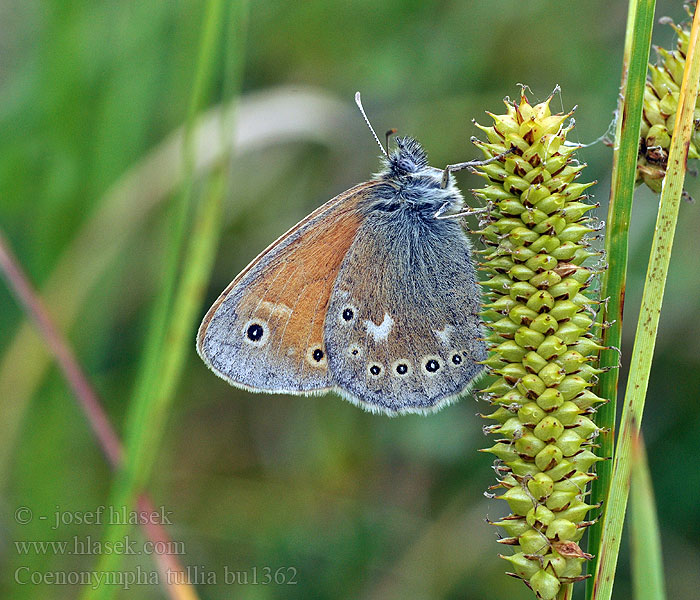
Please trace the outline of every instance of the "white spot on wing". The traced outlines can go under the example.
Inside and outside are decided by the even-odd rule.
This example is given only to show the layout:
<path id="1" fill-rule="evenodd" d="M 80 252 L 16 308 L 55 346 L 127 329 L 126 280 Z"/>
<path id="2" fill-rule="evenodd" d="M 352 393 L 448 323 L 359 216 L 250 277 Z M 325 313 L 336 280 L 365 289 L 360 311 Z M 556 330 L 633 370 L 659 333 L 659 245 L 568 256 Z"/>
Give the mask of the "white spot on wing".
<path id="1" fill-rule="evenodd" d="M 261 304 L 261 308 L 269 312 L 270 316 L 277 315 L 285 317 L 290 317 L 293 311 L 290 307 L 283 303 L 274 303 L 267 301 L 263 301 Z"/>
<path id="2" fill-rule="evenodd" d="M 443 330 L 434 330 L 435 335 L 439 339 L 445 344 L 449 344 L 451 332 L 455 329 L 452 325 L 446 324 Z"/>
<path id="3" fill-rule="evenodd" d="M 383 341 L 387 339 L 393 325 L 394 321 L 387 312 L 385 314 L 381 324 L 377 325 L 370 320 L 366 320 L 365 324 L 368 334 L 371 334 L 376 342 Z"/>

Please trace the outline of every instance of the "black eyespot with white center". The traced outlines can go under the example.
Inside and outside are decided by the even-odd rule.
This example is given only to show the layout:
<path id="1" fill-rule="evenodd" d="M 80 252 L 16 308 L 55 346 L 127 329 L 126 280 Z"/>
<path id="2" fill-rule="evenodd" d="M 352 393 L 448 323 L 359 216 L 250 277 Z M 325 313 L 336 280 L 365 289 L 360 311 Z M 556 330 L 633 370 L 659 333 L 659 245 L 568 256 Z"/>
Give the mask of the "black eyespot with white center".
<path id="1" fill-rule="evenodd" d="M 440 369 L 442 366 L 442 359 L 438 356 L 427 356 L 423 358 L 422 364 L 423 368 L 428 375 L 431 376 L 435 375 Z"/>
<path id="2" fill-rule="evenodd" d="M 374 378 L 378 378 L 382 373 L 383 372 L 383 368 L 381 364 L 377 363 L 370 363 L 367 370 L 370 376 Z"/>
<path id="3" fill-rule="evenodd" d="M 325 368 L 327 364 L 326 354 L 322 346 L 318 345 L 313 345 L 307 349 L 306 354 L 306 360 L 309 365 L 314 368 L 321 369 Z"/>
<path id="4" fill-rule="evenodd" d="M 463 360 L 459 353 L 454 353 L 451 359 L 454 365 L 458 365 L 462 364 Z"/>
<path id="5" fill-rule="evenodd" d="M 266 346 L 270 338 L 271 333 L 271 329 L 265 320 L 256 316 L 245 323 L 242 328 L 240 334 L 243 341 L 246 344 L 257 349 L 261 349 Z"/>
<path id="6" fill-rule="evenodd" d="M 356 343 L 354 343 L 347 347 L 347 355 L 355 359 L 359 358 L 362 354 L 362 348 Z"/>
<path id="7" fill-rule="evenodd" d="M 264 334 L 264 330 L 262 326 L 257 323 L 252 323 L 247 329 L 246 334 L 249 340 L 253 342 L 257 342 L 262 339 Z"/>
<path id="8" fill-rule="evenodd" d="M 393 362 L 391 366 L 391 374 L 396 377 L 402 378 L 408 376 L 412 374 L 412 369 L 411 362 L 408 358 L 402 357 Z"/>
<path id="9" fill-rule="evenodd" d="M 343 320 L 347 322 L 351 321 L 354 317 L 355 313 L 353 309 L 350 307 L 346 307 L 342 312 L 341 316 Z"/>

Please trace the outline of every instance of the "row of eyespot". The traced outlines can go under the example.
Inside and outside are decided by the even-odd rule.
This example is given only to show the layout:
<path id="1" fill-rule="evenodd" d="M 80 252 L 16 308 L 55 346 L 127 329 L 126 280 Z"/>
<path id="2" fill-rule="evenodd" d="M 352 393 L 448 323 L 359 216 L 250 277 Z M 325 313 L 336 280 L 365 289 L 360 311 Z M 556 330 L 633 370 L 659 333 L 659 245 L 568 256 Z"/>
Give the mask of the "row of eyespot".
<path id="1" fill-rule="evenodd" d="M 252 342 L 259 342 L 263 337 L 265 332 L 263 326 L 259 323 L 254 322 L 247 327 L 246 332 L 247 338 Z M 353 308 L 347 307 L 342 312 L 342 318 L 346 321 L 350 321 L 354 316 Z M 320 361 L 323 357 L 323 352 L 318 349 L 313 352 L 313 357 L 316 361 Z M 318 355 L 319 351 L 321 355 Z"/>
<path id="2" fill-rule="evenodd" d="M 259 342 L 263 337 L 265 332 L 263 326 L 259 323 L 254 322 L 247 327 L 246 332 L 247 338 L 252 342 Z M 353 319 L 354 315 L 354 310 L 350 307 L 345 307 L 341 314 L 342 318 L 347 322 Z M 313 356 L 315 360 L 320 361 L 323 357 L 323 352 L 320 350 L 315 350 Z M 320 356 L 316 357 L 318 352 L 321 352 Z"/>
<path id="3" fill-rule="evenodd" d="M 428 373 L 433 374 L 437 372 L 441 366 L 440 361 L 435 358 L 430 358 L 423 363 L 423 367 Z M 401 376 L 407 375 L 410 372 L 409 363 L 397 361 L 393 366 L 396 373 Z M 377 378 L 381 373 L 383 369 L 382 365 L 378 363 L 370 363 L 368 366 L 368 373 Z M 348 306 L 342 310 L 341 317 L 347 322 L 353 319 L 354 315 L 354 309 Z M 456 352 L 451 358 L 454 365 L 459 366 L 463 361 L 462 356 Z M 356 346 L 350 346 L 350 353 L 354 356 L 359 355 L 359 348 Z"/>
<path id="4" fill-rule="evenodd" d="M 437 357 L 429 357 L 422 364 L 424 370 L 431 375 L 437 373 L 441 367 L 441 360 Z M 407 361 L 398 360 L 393 363 L 392 367 L 398 376 L 404 376 L 410 373 L 411 369 Z M 368 364 L 367 372 L 374 377 L 380 376 L 383 370 L 383 366 L 379 363 L 373 362 Z M 463 363 L 463 359 L 460 354 L 456 353 L 451 356 L 452 363 L 457 366 Z"/>
<path id="5" fill-rule="evenodd" d="M 264 332 L 263 327 L 258 323 L 253 323 L 247 329 L 246 334 L 249 340 L 256 342 L 262 339 Z M 441 367 L 439 358 L 428 358 L 423 364 L 423 368 L 430 374 L 436 373 Z M 401 376 L 407 375 L 410 370 L 409 363 L 401 361 L 396 361 L 393 366 L 396 373 Z M 383 367 L 380 363 L 370 363 L 368 366 L 368 373 L 372 376 L 377 377 L 381 375 Z M 315 348 L 311 353 L 311 357 L 318 363 L 326 356 L 321 348 Z M 463 361 L 462 355 L 454 353 L 450 359 L 455 366 L 459 366 Z M 351 319 L 353 314 L 351 309 L 347 308 L 343 311 L 343 318 L 347 320 Z M 360 348 L 355 345 L 350 347 L 350 355 L 357 356 L 360 352 Z"/>
<path id="6" fill-rule="evenodd" d="M 246 336 L 251 342 L 256 343 L 260 342 L 263 338 L 265 333 L 263 326 L 259 323 L 256 322 L 249 325 L 246 330 Z M 320 363 L 323 359 L 325 355 L 324 351 L 321 348 L 317 347 L 309 349 L 307 356 L 313 359 L 315 362 Z"/>

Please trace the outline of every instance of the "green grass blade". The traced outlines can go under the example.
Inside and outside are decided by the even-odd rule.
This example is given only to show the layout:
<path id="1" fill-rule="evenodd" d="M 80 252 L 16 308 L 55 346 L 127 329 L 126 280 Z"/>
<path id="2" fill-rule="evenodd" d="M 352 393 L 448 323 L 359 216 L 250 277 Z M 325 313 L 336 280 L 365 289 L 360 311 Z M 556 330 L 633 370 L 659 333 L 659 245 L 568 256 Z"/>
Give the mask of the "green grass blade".
<path id="1" fill-rule="evenodd" d="M 604 272 L 601 284 L 601 298 L 608 298 L 600 316 L 609 326 L 603 330 L 603 344 L 611 349 L 601 351 L 600 367 L 609 369 L 600 375 L 597 394 L 609 402 L 598 409 L 596 424 L 604 430 L 599 437 L 599 456 L 611 457 L 613 453 L 619 370 L 620 353 L 613 348 L 621 348 L 623 310 L 628 258 L 628 234 L 635 184 L 637 158 L 640 135 L 643 101 L 655 5 L 655 0 L 630 0 L 623 60 L 622 87 L 623 92 L 619 105 L 613 160 L 612 181 L 606 227 L 605 245 L 608 267 Z M 597 464 L 597 479 L 592 486 L 592 504 L 605 503 L 612 473 L 611 460 Z M 597 557 L 600 545 L 601 526 L 598 522 L 589 529 L 587 551 Z M 588 580 L 586 598 L 592 597 L 592 580 Z M 595 564 L 592 560 L 589 564 L 589 573 L 595 572 Z"/>
<path id="2" fill-rule="evenodd" d="M 697 50 L 700 19 L 700 12 L 696 9 L 690 39 L 679 103 L 669 155 L 668 167 L 663 185 L 636 333 L 615 455 L 609 499 L 603 516 L 600 555 L 597 563 L 593 599 L 598 600 L 609 600 L 611 596 L 629 490 L 632 440 L 639 434 L 654 350 L 660 314 L 685 176 L 687 153 L 693 122 L 700 72 L 700 54 Z"/>
<path id="3" fill-rule="evenodd" d="M 630 514 L 631 554 L 633 591 L 634 600 L 665 600 L 666 596 L 659 527 L 656 512 L 653 488 L 643 439 L 641 436 L 632 440 L 632 460 Z"/>
<path id="4" fill-rule="evenodd" d="M 166 272 L 161 293 L 153 310 L 153 316 L 146 343 L 143 364 L 127 417 L 125 462 L 114 483 L 109 505 L 133 509 L 137 494 L 150 477 L 174 391 L 177 385 L 187 351 L 192 345 L 195 315 L 200 304 L 212 264 L 217 241 L 225 177 L 221 174 L 214 180 L 212 189 L 200 207 L 190 238 L 179 286 L 178 278 L 193 195 L 194 149 L 191 142 L 195 118 L 208 94 L 211 83 L 212 66 L 224 29 L 226 3 L 221 0 L 212 0 L 207 5 L 193 93 L 185 131 L 184 160 L 185 184 L 177 200 L 166 261 Z M 121 560 L 119 555 L 103 555 L 99 560 L 97 570 L 102 573 L 118 570 Z M 106 543 L 118 541 L 129 533 L 129 525 L 113 524 L 108 527 L 105 536 Z M 115 592 L 109 585 L 86 590 L 85 598 L 111 598 Z"/>
<path id="5" fill-rule="evenodd" d="M 110 505 L 135 510 L 136 495 L 145 485 L 154 463 L 169 408 L 188 350 L 191 346 L 193 324 L 214 259 L 218 238 L 222 203 L 225 193 L 225 176 L 222 170 L 212 181 L 211 190 L 201 204 L 192 231 L 182 278 L 173 304 L 172 325 L 167 331 L 168 348 L 164 355 L 159 371 L 159 379 L 152 388 L 153 397 L 145 407 L 140 407 L 146 420 L 142 423 L 140 436 L 133 435 L 131 439 L 134 445 L 126 455 L 128 461 L 116 479 Z M 117 570 L 122 557 L 117 555 L 103 555 L 99 562 L 98 572 Z M 128 525 L 116 524 L 109 526 L 105 539 L 111 541 L 117 541 L 127 535 L 130 529 Z M 85 597 L 107 598 L 112 596 L 114 590 L 107 586 L 86 592 Z M 183 582 L 175 587 L 187 592 L 191 598 L 196 597 L 191 587 Z"/>
<path id="6" fill-rule="evenodd" d="M 192 199 L 194 151 L 191 137 L 197 112 L 210 85 L 211 64 L 214 60 L 217 37 L 222 30 L 223 1 L 213 0 L 207 4 L 203 32 L 191 101 L 185 129 L 183 170 L 185 174 L 184 185 L 176 200 L 175 212 L 172 221 L 161 290 L 153 310 L 145 345 L 143 362 L 135 388 L 133 404 L 127 417 L 125 443 L 127 449 L 129 468 L 139 471 L 134 463 L 139 464 L 141 443 L 145 436 L 157 435 L 152 426 L 144 422 L 149 412 L 160 373 L 165 349 L 167 328 L 172 315 L 172 308 L 187 230 L 187 224 L 191 211 Z M 141 478 L 148 475 L 144 472 Z"/>
<path id="7" fill-rule="evenodd" d="M 217 176 L 212 183 L 213 188 L 202 203 L 193 228 L 183 276 L 173 304 L 172 325 L 167 331 L 168 347 L 163 356 L 158 374 L 160 378 L 151 388 L 152 398 L 145 404 L 137 407 L 144 420 L 137 429 L 139 433 L 132 433 L 126 456 L 128 461 L 116 479 L 110 502 L 111 506 L 126 506 L 128 510 L 134 510 L 135 496 L 145 484 L 151 472 L 174 391 L 176 387 L 190 341 L 194 317 L 199 306 L 215 253 L 224 187 L 224 176 Z M 115 555 L 104 555 L 99 562 L 98 571 L 111 571 L 119 568 L 120 557 Z M 116 524 L 109 527 L 105 537 L 109 541 L 120 539 L 128 534 L 130 529 L 128 525 Z M 109 586 L 88 591 L 84 597 L 107 598 L 113 596 Z"/>
<path id="8" fill-rule="evenodd" d="M 156 457 L 162 431 L 187 353 L 192 351 L 195 320 L 213 263 L 219 236 L 221 209 L 226 188 L 226 176 L 223 168 L 212 181 L 210 190 L 200 207 L 192 231 L 183 274 L 173 305 L 173 310 L 169 317 L 170 325 L 166 331 L 167 348 L 162 357 L 157 379 L 152 389 L 153 396 L 143 410 L 144 421 L 133 429 L 143 430 L 132 437 L 133 453 L 129 457 L 140 467 L 132 482 L 136 492 L 145 485 Z"/>

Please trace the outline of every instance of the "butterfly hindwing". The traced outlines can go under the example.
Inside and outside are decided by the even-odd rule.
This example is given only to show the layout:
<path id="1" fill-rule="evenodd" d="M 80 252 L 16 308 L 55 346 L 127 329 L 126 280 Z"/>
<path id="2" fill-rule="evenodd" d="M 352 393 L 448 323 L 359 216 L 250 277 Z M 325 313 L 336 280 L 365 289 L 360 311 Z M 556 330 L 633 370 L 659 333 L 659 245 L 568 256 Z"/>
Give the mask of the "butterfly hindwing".
<path id="1" fill-rule="evenodd" d="M 206 315 L 199 330 L 197 347 L 202 358 L 213 371 L 234 385 L 256 391 L 303 393 L 327 390 L 334 385 L 328 372 L 327 351 L 323 336 L 324 321 L 334 283 L 343 261 L 361 223 L 362 215 L 355 208 L 373 185 L 366 183 L 350 189 L 322 206 L 289 231 L 256 258 L 225 290 Z"/>
<path id="2" fill-rule="evenodd" d="M 393 413 L 429 411 L 448 403 L 465 390 L 482 369 L 478 362 L 486 358 L 478 314 L 480 294 L 472 262 L 469 242 L 454 220 L 433 220 L 426 227 L 424 217 L 407 210 L 392 212 L 370 211 L 364 220 L 342 266 L 332 294 L 325 328 L 330 370 L 341 392 L 351 400 L 371 410 Z"/>

